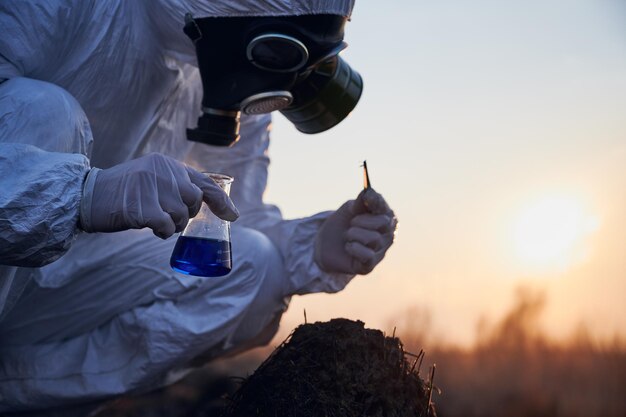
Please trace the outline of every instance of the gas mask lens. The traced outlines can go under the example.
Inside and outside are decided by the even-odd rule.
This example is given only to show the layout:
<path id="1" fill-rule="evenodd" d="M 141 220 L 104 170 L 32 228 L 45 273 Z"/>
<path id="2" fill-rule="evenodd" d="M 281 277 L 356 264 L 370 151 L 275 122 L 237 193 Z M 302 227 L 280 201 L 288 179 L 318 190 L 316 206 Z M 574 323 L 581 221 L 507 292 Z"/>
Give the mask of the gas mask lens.
<path id="1" fill-rule="evenodd" d="M 287 35 L 275 33 L 266 33 L 252 39 L 248 45 L 246 53 L 248 60 L 256 67 L 266 71 L 275 72 L 292 72 L 297 71 L 303 67 L 308 60 L 309 54 L 305 45 L 297 39 Z"/>

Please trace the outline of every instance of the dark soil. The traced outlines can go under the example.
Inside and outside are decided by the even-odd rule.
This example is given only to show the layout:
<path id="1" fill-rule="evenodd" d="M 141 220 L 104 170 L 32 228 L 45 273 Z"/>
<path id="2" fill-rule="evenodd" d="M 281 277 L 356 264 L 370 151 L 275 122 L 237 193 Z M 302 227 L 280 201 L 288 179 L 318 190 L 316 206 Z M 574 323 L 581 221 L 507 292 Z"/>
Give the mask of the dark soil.
<path id="1" fill-rule="evenodd" d="M 231 403 L 224 415 L 230 417 L 266 416 L 313 417 L 396 417 L 435 416 L 435 411 L 430 400 L 431 387 L 418 376 L 419 364 L 423 355 L 407 354 L 398 338 L 385 336 L 381 331 L 364 328 L 363 322 L 344 319 L 334 319 L 329 322 L 300 325 L 248 379 L 231 398 Z"/>

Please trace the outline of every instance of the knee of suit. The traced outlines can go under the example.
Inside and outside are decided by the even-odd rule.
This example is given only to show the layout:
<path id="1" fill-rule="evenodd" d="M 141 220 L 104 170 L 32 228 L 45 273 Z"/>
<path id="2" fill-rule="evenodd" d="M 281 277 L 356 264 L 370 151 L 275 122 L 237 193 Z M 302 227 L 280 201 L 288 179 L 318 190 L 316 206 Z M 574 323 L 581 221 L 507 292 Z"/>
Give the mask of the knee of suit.
<path id="1" fill-rule="evenodd" d="M 271 284 L 275 285 L 281 281 L 284 274 L 284 265 L 283 260 L 277 248 L 266 235 L 258 231 L 245 227 L 238 227 L 234 224 L 232 230 L 233 272 L 233 276 L 238 275 L 237 272 L 243 272 L 248 269 L 250 273 L 239 274 L 246 277 L 245 279 L 256 281 L 254 286 L 263 288 L 267 285 Z"/>
<path id="2" fill-rule="evenodd" d="M 90 126 L 86 114 L 75 98 L 63 88 L 51 83 L 27 78 L 12 78 L 0 84 L 0 141 L 16 142 L 33 145 L 50 152 L 80 153 L 89 157 L 93 140 Z"/>
<path id="3" fill-rule="evenodd" d="M 239 276 L 242 281 L 238 286 L 254 292 L 242 314 L 238 319 L 237 329 L 232 336 L 233 345 L 248 343 L 259 345 L 267 342 L 264 337 L 262 341 L 258 340 L 261 331 L 269 326 L 271 322 L 276 321 L 276 326 L 269 332 L 271 337 L 275 332 L 282 313 L 286 310 L 288 300 L 284 297 L 285 289 L 286 272 L 282 257 L 276 247 L 265 234 L 245 227 L 233 228 L 234 276 Z M 240 273 L 236 273 L 240 267 Z"/>

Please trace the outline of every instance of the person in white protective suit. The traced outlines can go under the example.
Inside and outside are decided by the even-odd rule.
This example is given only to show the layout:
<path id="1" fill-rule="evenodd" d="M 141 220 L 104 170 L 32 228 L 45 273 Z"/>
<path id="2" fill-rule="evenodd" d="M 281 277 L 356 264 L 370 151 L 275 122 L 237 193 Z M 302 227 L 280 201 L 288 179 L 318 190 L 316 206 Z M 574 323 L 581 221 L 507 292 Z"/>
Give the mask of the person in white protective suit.
<path id="1" fill-rule="evenodd" d="M 367 274 L 380 262 L 393 241 L 396 219 L 381 195 L 370 189 L 336 210 L 294 220 L 284 220 L 278 208 L 261 201 L 267 178 L 270 115 L 257 109 L 277 110 L 291 101 L 288 86 L 269 96 L 252 92 L 234 108 L 221 100 L 240 84 L 252 88 L 267 81 L 244 75 L 245 82 L 210 84 L 215 78 L 236 73 L 217 56 L 199 54 L 205 42 L 228 46 L 229 39 L 214 37 L 236 24 L 221 19 L 254 18 L 313 16 L 350 16 L 354 0 L 162 0 L 148 1 L 12 0 L 0 2 L 0 412 L 31 410 L 105 399 L 124 392 L 149 390 L 170 382 L 174 371 L 184 369 L 197 357 L 209 359 L 262 344 L 270 341 L 292 294 L 341 291 L 356 274 Z M 179 274 L 170 268 L 169 259 L 178 233 L 197 212 L 203 199 L 216 214 L 232 223 L 233 271 L 224 277 L 204 278 Z M 271 85 L 295 82 L 285 75 L 292 69 L 334 58 L 342 47 L 343 25 L 337 37 L 312 45 L 292 35 L 254 38 L 263 48 L 248 43 L 247 56 L 257 67 L 272 66 L 274 57 L 262 55 L 284 39 L 295 61 L 271 73 Z M 231 199 L 198 171 L 220 172 L 234 176 Z M 308 126 L 295 115 L 285 108 L 284 114 L 305 132 Z"/>

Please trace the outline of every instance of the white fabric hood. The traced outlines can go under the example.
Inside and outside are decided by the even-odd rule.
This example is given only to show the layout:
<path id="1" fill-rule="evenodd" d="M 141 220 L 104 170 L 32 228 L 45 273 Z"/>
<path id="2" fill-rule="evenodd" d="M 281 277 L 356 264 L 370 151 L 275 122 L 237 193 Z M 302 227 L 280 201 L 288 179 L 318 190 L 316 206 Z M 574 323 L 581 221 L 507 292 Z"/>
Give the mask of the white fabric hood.
<path id="1" fill-rule="evenodd" d="M 317 14 L 333 14 L 350 17 L 354 4 L 354 0 L 220 0 L 216 1 L 208 0 L 158 0 L 158 4 L 146 6 L 146 10 L 155 26 L 155 31 L 160 34 L 159 38 L 161 43 L 171 56 L 181 61 L 194 63 L 195 57 L 192 44 L 182 31 L 185 14 L 189 13 L 195 18 L 218 17 L 269 16 L 291 16 Z"/>
<path id="2" fill-rule="evenodd" d="M 256 0 L 222 0 L 218 1 L 204 0 L 160 0 L 161 4 L 180 17 L 184 16 L 184 12 L 189 12 L 198 17 L 224 17 L 247 16 L 283 16 L 317 14 L 336 14 L 349 17 L 354 4 L 354 0 Z"/>

